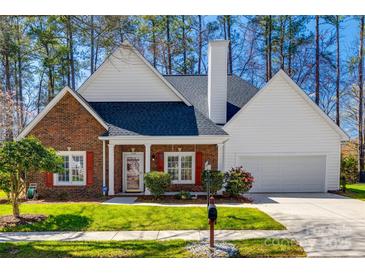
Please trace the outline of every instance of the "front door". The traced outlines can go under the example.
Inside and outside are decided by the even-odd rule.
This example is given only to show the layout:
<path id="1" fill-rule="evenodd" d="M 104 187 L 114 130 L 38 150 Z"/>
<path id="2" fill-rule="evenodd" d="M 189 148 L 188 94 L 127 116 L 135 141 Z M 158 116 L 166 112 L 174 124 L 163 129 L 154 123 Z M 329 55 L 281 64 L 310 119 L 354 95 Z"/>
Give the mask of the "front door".
<path id="1" fill-rule="evenodd" d="M 124 152 L 123 155 L 123 192 L 143 192 L 143 186 L 144 164 L 144 156 L 143 152 Z"/>

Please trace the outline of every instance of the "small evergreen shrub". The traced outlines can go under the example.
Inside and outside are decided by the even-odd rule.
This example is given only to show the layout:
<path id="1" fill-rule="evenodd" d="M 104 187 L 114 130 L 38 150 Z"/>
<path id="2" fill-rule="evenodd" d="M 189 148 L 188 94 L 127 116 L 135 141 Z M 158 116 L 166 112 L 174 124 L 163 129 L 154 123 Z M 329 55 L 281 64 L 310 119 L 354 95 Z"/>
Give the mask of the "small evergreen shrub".
<path id="1" fill-rule="evenodd" d="M 151 193 L 156 198 L 164 194 L 167 190 L 171 183 L 171 178 L 170 174 L 162 172 L 152 171 L 153 172 L 146 173 L 144 177 L 144 181 L 147 187 Z"/>
<path id="2" fill-rule="evenodd" d="M 224 177 L 225 185 L 225 190 L 230 196 L 235 197 L 245 193 L 251 189 L 254 181 L 254 177 L 241 166 L 242 167 L 238 167 L 232 168 L 226 172 Z"/>
<path id="3" fill-rule="evenodd" d="M 341 176 L 340 179 L 340 187 L 342 191 L 342 192 L 346 192 L 347 186 L 346 180 L 344 176 Z"/>
<path id="4" fill-rule="evenodd" d="M 352 155 L 348 155 L 343 157 L 341 163 L 341 177 L 345 177 L 343 178 L 347 181 L 345 182 L 351 184 L 359 182 L 358 181 L 358 161 L 356 157 Z"/>
<path id="5" fill-rule="evenodd" d="M 181 191 L 177 194 L 174 196 L 178 199 L 185 200 L 190 200 L 192 195 L 191 194 L 191 193 L 187 191 L 183 191 L 183 190 Z"/>
<path id="6" fill-rule="evenodd" d="M 210 193 L 214 195 L 220 190 L 223 188 L 224 180 L 224 173 L 220 171 L 216 170 L 204 170 L 202 174 L 202 178 L 203 186 L 204 191 L 207 191 L 208 181 L 209 176 L 210 178 Z"/>

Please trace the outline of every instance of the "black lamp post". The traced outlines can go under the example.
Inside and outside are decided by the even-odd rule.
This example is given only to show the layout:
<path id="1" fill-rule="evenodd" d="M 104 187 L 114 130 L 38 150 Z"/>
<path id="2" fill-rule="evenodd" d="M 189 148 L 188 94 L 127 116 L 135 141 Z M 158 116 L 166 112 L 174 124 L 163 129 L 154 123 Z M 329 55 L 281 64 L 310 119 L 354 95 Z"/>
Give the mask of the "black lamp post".
<path id="1" fill-rule="evenodd" d="M 206 184 L 207 192 L 207 205 L 208 207 L 210 203 L 209 200 L 210 196 L 211 180 L 211 172 L 210 174 L 211 168 L 211 164 L 210 166 L 209 161 L 206 161 L 205 164 L 205 170 L 208 171 L 207 174 L 207 180 Z"/>

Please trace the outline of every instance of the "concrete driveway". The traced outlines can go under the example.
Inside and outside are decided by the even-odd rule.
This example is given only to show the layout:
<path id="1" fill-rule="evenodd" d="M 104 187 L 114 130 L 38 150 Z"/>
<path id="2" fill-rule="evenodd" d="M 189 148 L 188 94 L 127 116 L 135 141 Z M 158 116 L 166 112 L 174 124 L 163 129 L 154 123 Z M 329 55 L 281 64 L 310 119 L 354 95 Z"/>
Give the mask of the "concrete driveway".
<path id="1" fill-rule="evenodd" d="M 305 194 L 302 193 L 298 194 L 289 193 L 291 194 L 249 194 L 254 200 L 254 206 L 267 213 L 287 227 L 293 238 L 297 240 L 305 250 L 310 257 L 365 257 L 365 202 L 336 195 L 327 193 Z"/>

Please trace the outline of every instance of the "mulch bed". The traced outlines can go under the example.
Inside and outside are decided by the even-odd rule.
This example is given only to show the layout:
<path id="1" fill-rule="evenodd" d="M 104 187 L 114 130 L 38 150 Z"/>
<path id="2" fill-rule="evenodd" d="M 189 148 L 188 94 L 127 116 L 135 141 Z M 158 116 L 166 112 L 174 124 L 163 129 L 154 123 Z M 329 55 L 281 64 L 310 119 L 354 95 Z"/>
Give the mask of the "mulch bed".
<path id="1" fill-rule="evenodd" d="M 97 198 L 89 197 L 91 198 L 85 197 L 78 197 L 80 198 L 75 197 L 66 199 L 51 198 L 47 198 L 35 200 L 27 200 L 23 203 L 32 204 L 52 203 L 78 203 L 82 202 L 93 203 L 101 203 L 111 198 L 109 197 L 103 197 Z"/>
<path id="2" fill-rule="evenodd" d="M 198 196 L 197 199 L 179 199 L 172 195 L 165 196 L 159 197 L 161 198 L 156 199 L 152 196 L 146 195 L 144 196 L 138 196 L 137 201 L 138 202 L 165 203 L 193 204 L 206 204 L 207 202 L 207 197 L 205 196 Z M 241 196 L 239 197 L 233 197 L 215 196 L 215 203 L 217 204 L 230 203 L 253 203 L 251 202 L 253 201 L 246 197 Z"/>
<path id="3" fill-rule="evenodd" d="M 0 228 L 4 228 L 15 227 L 21 225 L 33 224 L 34 223 L 40 222 L 46 219 L 47 217 L 46 215 L 38 214 L 24 214 L 17 218 L 12 215 L 8 215 L 2 216 L 0 218 Z"/>

